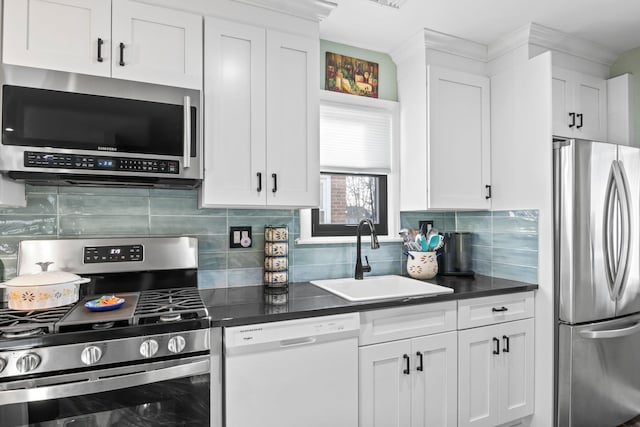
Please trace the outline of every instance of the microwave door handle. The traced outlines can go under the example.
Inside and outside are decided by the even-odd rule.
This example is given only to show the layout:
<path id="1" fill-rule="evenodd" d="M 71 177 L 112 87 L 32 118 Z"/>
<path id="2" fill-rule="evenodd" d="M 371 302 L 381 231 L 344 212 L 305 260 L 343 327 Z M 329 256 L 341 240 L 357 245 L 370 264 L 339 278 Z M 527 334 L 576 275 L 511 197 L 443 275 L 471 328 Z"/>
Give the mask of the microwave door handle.
<path id="1" fill-rule="evenodd" d="M 181 378 L 205 374 L 210 371 L 210 360 L 201 360 L 192 363 L 153 370 L 89 381 L 82 381 L 39 387 L 0 391 L 0 401 L 3 405 L 18 404 L 29 402 L 42 401 L 72 397 L 123 389 Z"/>
<path id="2" fill-rule="evenodd" d="M 191 101 L 190 96 L 184 96 L 183 119 L 184 123 L 183 148 L 183 168 L 185 169 L 190 168 L 191 156 Z"/>

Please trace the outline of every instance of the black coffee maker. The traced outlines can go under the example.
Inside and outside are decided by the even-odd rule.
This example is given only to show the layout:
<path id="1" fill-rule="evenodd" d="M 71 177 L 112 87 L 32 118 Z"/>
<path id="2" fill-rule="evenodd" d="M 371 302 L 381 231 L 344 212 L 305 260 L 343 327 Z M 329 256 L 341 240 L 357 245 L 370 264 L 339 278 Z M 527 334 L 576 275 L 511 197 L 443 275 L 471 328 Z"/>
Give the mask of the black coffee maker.
<path id="1" fill-rule="evenodd" d="M 438 274 L 446 276 L 448 275 L 457 276 L 473 276 L 471 248 L 472 242 L 472 233 L 468 232 L 443 232 L 445 245 L 440 251 L 438 258 Z"/>

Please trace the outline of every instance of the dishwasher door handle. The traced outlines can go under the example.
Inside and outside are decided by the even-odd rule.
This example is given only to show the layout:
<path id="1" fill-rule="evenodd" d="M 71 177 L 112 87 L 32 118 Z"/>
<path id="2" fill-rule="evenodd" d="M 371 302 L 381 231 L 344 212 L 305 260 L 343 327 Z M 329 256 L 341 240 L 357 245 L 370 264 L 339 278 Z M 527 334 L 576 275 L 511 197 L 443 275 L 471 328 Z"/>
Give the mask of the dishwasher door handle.
<path id="1" fill-rule="evenodd" d="M 289 347 L 305 345 L 312 344 L 316 342 L 316 338 L 314 337 L 305 337 L 301 338 L 298 338 L 285 340 L 281 340 L 280 343 L 280 347 Z"/>

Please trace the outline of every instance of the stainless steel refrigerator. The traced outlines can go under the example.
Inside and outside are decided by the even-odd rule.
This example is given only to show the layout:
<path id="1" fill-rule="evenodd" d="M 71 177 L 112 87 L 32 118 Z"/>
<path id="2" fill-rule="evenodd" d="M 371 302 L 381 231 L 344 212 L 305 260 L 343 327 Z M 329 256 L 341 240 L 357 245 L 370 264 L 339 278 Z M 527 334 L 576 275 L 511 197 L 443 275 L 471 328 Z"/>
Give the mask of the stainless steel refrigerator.
<path id="1" fill-rule="evenodd" d="M 556 385 L 558 426 L 589 427 L 617 426 L 640 415 L 640 188 L 640 149 L 607 143 L 555 138 L 554 143 L 555 274 L 557 327 L 556 332 Z"/>

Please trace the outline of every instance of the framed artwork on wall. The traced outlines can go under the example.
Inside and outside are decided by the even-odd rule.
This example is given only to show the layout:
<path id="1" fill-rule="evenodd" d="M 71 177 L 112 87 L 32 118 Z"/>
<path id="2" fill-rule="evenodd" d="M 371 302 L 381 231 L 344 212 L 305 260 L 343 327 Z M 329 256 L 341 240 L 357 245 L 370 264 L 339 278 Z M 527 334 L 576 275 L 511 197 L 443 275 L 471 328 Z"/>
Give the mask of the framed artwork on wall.
<path id="1" fill-rule="evenodd" d="M 364 60 L 343 55 L 331 52 L 326 52 L 325 89 L 354 95 L 378 98 L 378 64 Z"/>

